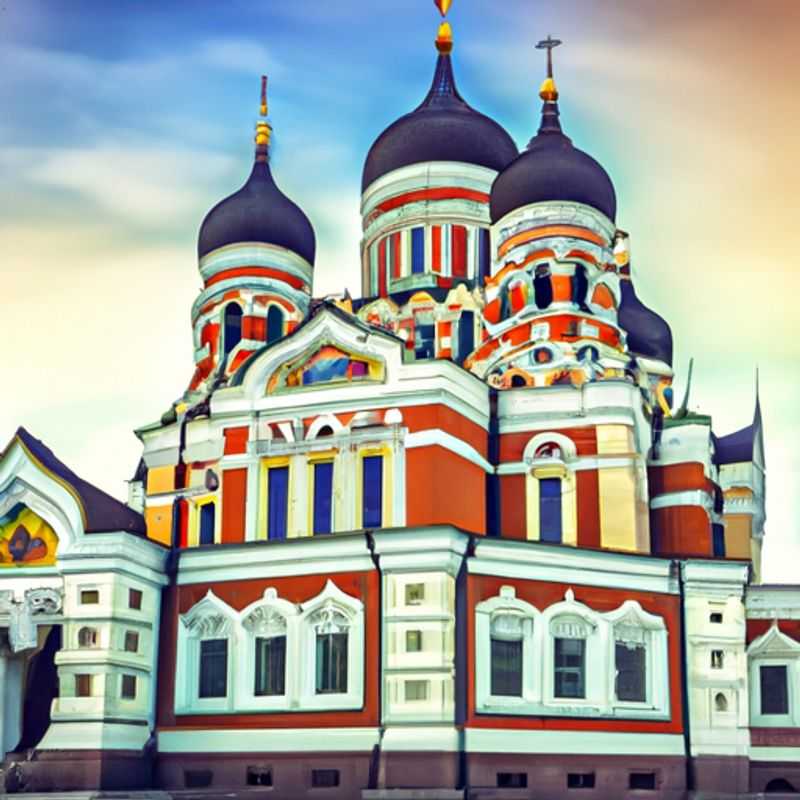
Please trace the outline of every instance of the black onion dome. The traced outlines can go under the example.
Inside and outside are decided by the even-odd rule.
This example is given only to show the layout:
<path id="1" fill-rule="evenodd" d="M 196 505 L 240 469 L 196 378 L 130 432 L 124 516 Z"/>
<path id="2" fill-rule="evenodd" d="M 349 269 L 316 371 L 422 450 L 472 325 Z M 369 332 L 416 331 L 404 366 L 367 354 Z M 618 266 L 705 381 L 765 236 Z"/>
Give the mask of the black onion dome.
<path id="1" fill-rule="evenodd" d="M 616 194 L 610 178 L 605 170 L 594 158 L 573 146 L 571 141 L 562 131 L 558 120 L 559 112 L 556 102 L 546 101 L 543 106 L 542 121 L 538 133 L 529 143 L 527 149 L 498 175 L 492 187 L 490 206 L 491 219 L 493 224 L 511 211 L 533 203 L 553 201 L 570 201 L 584 204 L 599 210 L 614 222 L 616 213 Z"/>
<path id="2" fill-rule="evenodd" d="M 472 164 L 500 171 L 518 155 L 517 147 L 509 135 L 497 122 L 470 107 L 463 99 L 456 88 L 450 54 L 440 52 L 431 88 L 420 106 L 391 124 L 374 142 L 367 155 L 362 177 L 362 192 L 377 179 L 396 169 L 413 164 L 434 161 L 452 161 Z"/>
<path id="3" fill-rule="evenodd" d="M 200 258 L 220 247 L 234 243 L 257 242 L 281 246 L 296 253 L 313 265 L 316 247 L 314 230 L 305 213 L 278 188 L 272 176 L 268 161 L 256 160 L 248 180 L 241 189 L 221 201 L 210 210 L 201 224 L 198 240 L 198 254 Z"/>
<path id="4" fill-rule="evenodd" d="M 621 280 L 621 301 L 618 312 L 618 324 L 626 331 L 628 349 L 635 354 L 662 361 L 672 366 L 673 342 L 671 330 L 668 324 L 663 318 L 640 301 L 630 280 Z"/>

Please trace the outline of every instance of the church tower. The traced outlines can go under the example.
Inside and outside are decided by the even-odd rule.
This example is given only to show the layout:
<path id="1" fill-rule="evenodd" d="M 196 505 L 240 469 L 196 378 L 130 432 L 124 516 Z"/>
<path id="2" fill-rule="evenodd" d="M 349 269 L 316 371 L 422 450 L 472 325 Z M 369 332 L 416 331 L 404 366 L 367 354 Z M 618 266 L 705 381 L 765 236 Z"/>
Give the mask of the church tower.
<path id="1" fill-rule="evenodd" d="M 209 390 L 213 384 L 224 381 L 256 350 L 289 334 L 306 318 L 309 311 L 316 244 L 313 228 L 303 211 L 277 187 L 271 171 L 269 150 L 272 128 L 267 119 L 267 78 L 262 78 L 261 116 L 256 125 L 255 158 L 251 174 L 243 187 L 213 207 L 202 222 L 198 239 L 199 269 L 205 286 L 192 308 L 196 370 L 189 388 L 193 391 Z"/>

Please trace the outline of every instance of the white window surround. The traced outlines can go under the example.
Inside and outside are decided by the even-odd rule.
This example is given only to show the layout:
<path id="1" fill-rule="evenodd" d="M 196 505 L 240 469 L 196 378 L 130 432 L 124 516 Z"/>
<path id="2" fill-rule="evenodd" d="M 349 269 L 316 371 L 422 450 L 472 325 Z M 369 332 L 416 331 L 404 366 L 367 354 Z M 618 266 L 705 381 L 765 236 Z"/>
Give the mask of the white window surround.
<path id="1" fill-rule="evenodd" d="M 783 633 L 774 620 L 772 626 L 763 634 L 754 640 L 747 649 L 750 687 L 750 722 L 752 727 L 800 727 L 800 660 L 800 643 Z M 760 666 L 786 666 L 788 701 L 788 714 L 761 714 L 761 691 Z"/>
<path id="2" fill-rule="evenodd" d="M 181 623 L 178 627 L 177 660 L 175 695 L 175 713 L 197 713 L 232 710 L 232 671 L 235 660 L 236 642 L 236 612 L 209 590 L 205 597 L 180 618 Z M 199 698 L 199 676 L 201 641 L 223 639 L 228 641 L 226 691 L 225 697 Z"/>
<path id="3" fill-rule="evenodd" d="M 179 714 L 215 713 L 265 712 L 354 709 L 363 706 L 364 638 L 364 609 L 361 601 L 345 593 L 329 579 L 321 593 L 305 603 L 298 605 L 278 597 L 275 587 L 267 587 L 262 598 L 238 612 L 210 591 L 185 614 L 181 615 L 178 633 L 175 712 Z M 348 631 L 348 658 L 347 693 L 316 694 L 316 634 L 318 625 L 331 623 Z M 257 637 L 286 634 L 285 694 L 280 696 L 255 696 L 255 646 Z M 200 644 L 201 640 L 226 638 L 228 642 L 227 695 L 222 698 L 198 698 Z"/>
<path id="4" fill-rule="evenodd" d="M 342 591 L 329 579 L 324 589 L 318 596 L 303 605 L 300 620 L 303 653 L 297 663 L 304 665 L 302 672 L 301 705 L 303 710 L 349 709 L 360 708 L 363 702 L 364 638 L 363 603 Z M 321 627 L 327 632 L 334 630 L 341 632 L 347 631 L 348 637 L 347 666 L 347 693 L 316 694 L 316 635 Z M 287 658 L 287 672 L 291 668 Z"/>
<path id="5" fill-rule="evenodd" d="M 537 653 L 542 653 L 541 642 L 542 626 L 535 623 L 542 613 L 532 605 L 517 598 L 514 587 L 502 585 L 498 596 L 487 599 L 476 606 L 476 692 L 478 708 L 485 706 L 485 710 L 503 708 L 517 714 L 516 709 L 522 709 L 517 713 L 527 713 L 527 707 L 541 703 L 541 670 L 535 668 L 534 660 Z M 493 628 L 504 618 L 510 618 L 521 623 L 523 649 L 522 658 L 522 693 L 521 697 L 509 696 L 495 696 L 491 694 L 491 636 Z"/>
<path id="6" fill-rule="evenodd" d="M 502 586 L 499 594 L 476 605 L 475 627 L 476 665 L 476 708 L 479 713 L 550 716 L 581 716 L 662 719 L 669 719 L 669 665 L 667 647 L 667 629 L 663 619 L 644 610 L 637 601 L 627 600 L 611 612 L 598 612 L 575 600 L 573 589 L 568 589 L 563 600 L 541 611 L 529 603 L 516 598 L 514 586 Z M 490 694 L 491 666 L 491 621 L 504 615 L 515 615 L 523 621 L 523 668 L 521 697 L 495 697 Z M 642 642 L 646 649 L 646 702 L 617 701 L 615 693 L 615 645 L 617 640 Z M 582 638 L 585 642 L 585 698 L 559 698 L 554 696 L 554 672 L 555 638 Z"/>

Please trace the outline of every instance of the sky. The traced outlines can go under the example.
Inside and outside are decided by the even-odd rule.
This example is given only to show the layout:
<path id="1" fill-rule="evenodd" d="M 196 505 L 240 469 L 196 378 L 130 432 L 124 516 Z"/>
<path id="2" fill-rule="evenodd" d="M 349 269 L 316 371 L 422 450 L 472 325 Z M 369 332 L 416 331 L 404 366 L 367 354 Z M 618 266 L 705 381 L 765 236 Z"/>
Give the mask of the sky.
<path id="1" fill-rule="evenodd" d="M 438 13 L 430 0 L 247 1 L 0 0 L 0 355 L 6 377 L 0 399 L 0 439 L 5 443 L 22 424 L 86 479 L 122 499 L 141 452 L 133 429 L 158 418 L 185 389 L 193 370 L 190 307 L 201 287 L 196 260 L 196 233 L 206 210 L 242 184 L 250 170 L 261 73 L 269 74 L 273 169 L 278 183 L 309 215 L 318 236 L 315 295 L 348 289 L 358 296 L 359 191 L 362 162 L 371 143 L 389 123 L 421 102 L 433 74 Z M 799 101 L 798 97 L 800 4 L 791 0 L 557 0 L 456 0 L 449 15 L 455 36 L 454 63 L 458 87 L 470 104 L 501 122 L 521 148 L 536 131 L 544 56 L 532 46 L 549 33 L 565 41 L 553 54 L 563 126 L 576 145 L 602 162 L 617 186 L 619 227 L 630 232 L 634 278 L 639 296 L 671 323 L 675 341 L 676 397 L 682 397 L 689 358 L 696 360 L 689 408 L 711 415 L 719 436 L 751 422 L 757 366 L 766 436 L 767 512 L 764 569 L 769 582 L 797 582 L 800 559 L 800 438 L 797 421 L 800 392 L 799 279 L 794 240 L 800 214 Z"/>

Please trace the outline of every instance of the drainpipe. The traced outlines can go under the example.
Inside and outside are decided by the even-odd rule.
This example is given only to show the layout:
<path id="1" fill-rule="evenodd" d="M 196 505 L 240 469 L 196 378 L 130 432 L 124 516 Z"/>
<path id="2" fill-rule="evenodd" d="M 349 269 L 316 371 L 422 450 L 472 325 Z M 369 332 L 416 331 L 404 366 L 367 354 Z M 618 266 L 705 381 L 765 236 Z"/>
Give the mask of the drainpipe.
<path id="1" fill-rule="evenodd" d="M 379 661 L 378 666 L 379 676 L 377 713 L 378 711 L 379 737 L 378 743 L 373 747 L 369 769 L 368 789 L 385 788 L 385 777 L 381 755 L 382 744 L 385 733 L 382 716 L 384 648 L 383 628 L 384 621 L 383 598 L 383 582 L 379 556 L 375 550 L 373 531 L 367 530 L 365 534 L 366 543 L 375 568 L 378 573 L 378 607 L 379 611 L 378 642 Z"/>
<path id="2" fill-rule="evenodd" d="M 688 676 L 689 668 L 685 605 L 685 588 L 680 561 L 673 560 L 672 563 L 678 574 L 680 606 L 680 624 L 681 686 L 682 708 L 683 734 L 686 757 L 685 767 L 686 787 L 687 793 L 694 789 L 694 774 L 692 760 Z"/>

